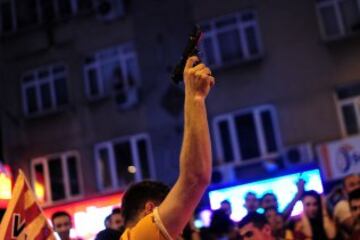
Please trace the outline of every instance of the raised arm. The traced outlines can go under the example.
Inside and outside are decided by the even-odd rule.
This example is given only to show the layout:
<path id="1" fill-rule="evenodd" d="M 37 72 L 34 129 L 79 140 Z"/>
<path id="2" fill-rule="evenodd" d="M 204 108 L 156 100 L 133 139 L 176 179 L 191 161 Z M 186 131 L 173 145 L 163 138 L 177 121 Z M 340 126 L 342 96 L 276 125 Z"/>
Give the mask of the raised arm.
<path id="1" fill-rule="evenodd" d="M 202 63 L 193 67 L 194 63 L 199 61 L 198 57 L 195 56 L 188 58 L 184 71 L 185 96 L 184 111 L 184 133 L 182 147 L 180 157 L 180 170 L 178 179 L 168 195 L 159 207 L 159 214 L 164 226 L 171 237 L 176 238 L 182 231 L 187 222 L 190 220 L 194 210 L 199 202 L 211 179 L 211 168 L 212 164 L 210 135 L 209 133 L 205 100 L 214 82 L 214 80 L 209 69 Z"/>
<path id="2" fill-rule="evenodd" d="M 297 185 L 297 192 L 291 202 L 287 205 L 282 214 L 284 221 L 287 221 L 291 215 L 292 212 L 297 202 L 297 201 L 301 200 L 301 198 L 305 190 L 304 189 L 305 182 L 303 179 L 299 179 L 299 180 L 296 185 Z"/>

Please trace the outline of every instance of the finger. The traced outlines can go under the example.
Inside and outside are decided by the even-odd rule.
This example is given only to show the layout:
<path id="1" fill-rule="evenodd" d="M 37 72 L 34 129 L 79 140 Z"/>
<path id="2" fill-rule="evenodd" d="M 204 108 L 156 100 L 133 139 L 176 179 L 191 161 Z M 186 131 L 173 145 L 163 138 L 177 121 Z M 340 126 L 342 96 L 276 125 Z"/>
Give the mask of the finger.
<path id="1" fill-rule="evenodd" d="M 215 79 L 214 77 L 207 74 L 200 74 L 199 76 L 198 74 L 198 79 L 201 79 L 203 81 L 207 81 L 209 84 L 211 88 L 215 83 Z"/>
<path id="2" fill-rule="evenodd" d="M 196 56 L 191 56 L 193 57 L 189 57 L 186 62 L 184 70 L 187 70 L 193 67 L 194 64 L 199 61 L 199 58 Z"/>
<path id="3" fill-rule="evenodd" d="M 204 69 L 205 67 L 206 69 L 206 65 L 204 63 L 200 63 L 202 64 L 199 64 L 193 67 L 192 69 L 195 71 L 200 71 Z"/>
<path id="4" fill-rule="evenodd" d="M 199 71 L 196 72 L 200 72 L 202 74 L 211 76 L 212 75 L 211 70 L 207 67 L 204 68 Z"/>

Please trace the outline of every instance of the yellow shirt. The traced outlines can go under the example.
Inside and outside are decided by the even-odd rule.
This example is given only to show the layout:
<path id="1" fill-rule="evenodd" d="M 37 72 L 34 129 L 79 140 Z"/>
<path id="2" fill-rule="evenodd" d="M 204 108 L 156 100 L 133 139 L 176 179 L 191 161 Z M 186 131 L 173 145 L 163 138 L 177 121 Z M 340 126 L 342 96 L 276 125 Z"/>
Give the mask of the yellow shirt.
<path id="1" fill-rule="evenodd" d="M 171 236 L 169 235 L 162 222 L 159 215 L 157 207 L 156 209 L 155 207 L 154 211 L 143 218 L 133 227 L 131 228 L 127 228 L 120 238 L 120 240 L 172 240 Z"/>

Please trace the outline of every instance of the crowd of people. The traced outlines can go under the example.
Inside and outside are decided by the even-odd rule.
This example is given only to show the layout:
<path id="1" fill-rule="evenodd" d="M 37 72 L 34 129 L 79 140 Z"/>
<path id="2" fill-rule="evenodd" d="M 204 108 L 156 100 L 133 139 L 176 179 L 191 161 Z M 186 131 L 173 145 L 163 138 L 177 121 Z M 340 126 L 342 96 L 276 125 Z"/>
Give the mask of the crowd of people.
<path id="1" fill-rule="evenodd" d="M 343 178 L 342 189 L 342 197 L 332 207 L 325 195 L 320 194 L 313 190 L 305 191 L 303 181 L 298 182 L 298 191 L 294 198 L 281 213 L 278 209 L 278 204 L 277 197 L 272 193 L 267 193 L 259 198 L 252 192 L 246 193 L 244 206 L 247 211 L 247 215 L 239 222 L 232 221 L 230 217 L 231 213 L 231 204 L 226 200 L 222 202 L 221 207 L 213 212 L 210 227 L 202 229 L 202 239 L 216 240 L 221 239 L 266 239 L 303 240 L 307 239 L 320 240 L 336 239 L 341 240 L 351 240 L 360 239 L 360 175 L 353 174 Z M 303 211 L 300 215 L 294 216 L 290 216 L 293 208 L 298 200 L 302 200 Z M 262 214 L 258 213 L 261 208 Z"/>
<path id="2" fill-rule="evenodd" d="M 300 180 L 297 185 L 298 190 L 293 199 L 283 211 L 279 212 L 277 196 L 272 193 L 266 193 L 259 198 L 254 192 L 248 192 L 245 197 L 244 206 L 247 211 L 247 215 L 237 223 L 231 219 L 232 209 L 231 203 L 227 200 L 222 201 L 220 208 L 212 212 L 210 226 L 197 229 L 194 225 L 194 218 L 187 224 L 181 235 L 176 239 L 189 240 L 267 240 L 325 240 L 329 239 L 342 240 L 360 240 L 360 175 L 353 174 L 343 178 L 342 189 L 342 197 L 333 206 L 327 201 L 327 197 L 312 190 L 304 191 L 304 181 Z M 124 199 L 125 211 L 120 208 L 114 208 L 109 216 L 104 220 L 104 229 L 97 234 L 95 240 L 119 240 L 125 229 L 125 221 L 138 222 L 136 215 L 145 198 L 137 196 L 138 190 L 146 194 L 146 189 L 152 188 L 155 192 L 161 192 L 156 201 L 161 202 L 169 192 L 169 187 L 157 182 L 146 181 L 134 185 L 133 192 L 128 193 Z M 70 240 L 71 216 L 65 212 L 55 212 L 52 217 L 52 225 L 62 240 Z M 297 200 L 302 200 L 303 211 L 300 215 L 290 216 Z M 152 195 L 152 191 L 147 191 L 148 196 Z"/>

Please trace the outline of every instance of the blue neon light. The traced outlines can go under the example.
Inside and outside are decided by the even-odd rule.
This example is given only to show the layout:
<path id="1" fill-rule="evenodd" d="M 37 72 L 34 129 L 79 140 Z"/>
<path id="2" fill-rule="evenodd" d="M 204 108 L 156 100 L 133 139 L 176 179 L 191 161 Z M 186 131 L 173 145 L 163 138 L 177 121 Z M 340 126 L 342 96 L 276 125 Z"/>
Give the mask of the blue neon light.
<path id="1" fill-rule="evenodd" d="M 300 177 L 306 181 L 305 190 L 314 190 L 320 193 L 323 193 L 323 188 L 320 175 L 320 171 L 317 169 L 297 173 L 268 179 L 230 187 L 209 191 L 210 204 L 212 209 L 218 209 L 222 200 L 229 200 L 232 205 L 232 213 L 231 217 L 233 220 L 238 221 L 246 215 L 246 209 L 243 207 L 245 194 L 250 191 L 256 193 L 259 198 L 264 194 L 270 192 L 274 193 L 277 197 L 278 201 L 279 211 L 282 211 L 293 198 L 297 191 L 296 184 Z M 298 202 L 295 207 L 292 215 L 299 214 L 302 210 L 301 202 Z"/>

